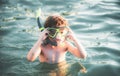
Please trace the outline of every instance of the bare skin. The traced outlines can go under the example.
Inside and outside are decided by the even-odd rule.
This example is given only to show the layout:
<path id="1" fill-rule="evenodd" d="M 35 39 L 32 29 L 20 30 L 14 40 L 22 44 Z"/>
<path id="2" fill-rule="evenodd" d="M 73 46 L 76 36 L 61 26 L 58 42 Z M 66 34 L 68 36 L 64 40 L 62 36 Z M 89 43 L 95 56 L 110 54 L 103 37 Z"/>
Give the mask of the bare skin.
<path id="1" fill-rule="evenodd" d="M 81 44 L 79 43 L 78 42 L 78 41 L 75 37 L 71 29 L 69 27 L 69 29 L 71 33 L 68 35 L 67 34 L 67 38 L 71 39 L 74 43 L 75 46 L 74 46 L 69 42 L 66 40 L 65 41 L 65 37 L 57 37 L 56 42 L 57 40 L 58 45 L 57 46 L 53 46 L 49 44 L 47 46 L 43 46 L 41 45 L 43 40 L 47 37 L 45 34 L 48 33 L 47 29 L 46 29 L 42 32 L 39 34 L 41 35 L 38 40 L 30 50 L 27 55 L 27 59 L 30 61 L 34 61 L 37 57 L 39 58 L 40 62 L 46 62 L 51 64 L 54 63 L 58 63 L 64 61 L 65 61 L 65 55 L 67 51 L 71 52 L 72 54 L 79 58 L 86 58 L 86 54 L 87 55 L 85 50 Z M 64 32 L 63 30 L 62 34 Z"/>

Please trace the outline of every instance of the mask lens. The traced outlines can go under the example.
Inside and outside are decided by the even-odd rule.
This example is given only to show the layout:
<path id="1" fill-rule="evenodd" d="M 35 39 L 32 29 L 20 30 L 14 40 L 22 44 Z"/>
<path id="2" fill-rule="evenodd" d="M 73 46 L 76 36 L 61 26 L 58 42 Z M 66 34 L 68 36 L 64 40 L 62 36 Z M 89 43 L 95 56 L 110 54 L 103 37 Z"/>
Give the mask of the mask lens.
<path id="1" fill-rule="evenodd" d="M 56 28 L 48 28 L 49 33 L 48 34 L 49 37 L 54 38 L 58 35 L 56 34 L 61 34 L 61 36 L 66 36 L 67 34 L 67 33 L 63 31 L 66 30 L 68 32 L 68 29 L 65 27 L 58 27 Z"/>
<path id="2" fill-rule="evenodd" d="M 48 29 L 49 33 L 48 35 L 53 38 L 57 35 L 58 31 L 58 29 L 54 28 L 50 28 Z"/>

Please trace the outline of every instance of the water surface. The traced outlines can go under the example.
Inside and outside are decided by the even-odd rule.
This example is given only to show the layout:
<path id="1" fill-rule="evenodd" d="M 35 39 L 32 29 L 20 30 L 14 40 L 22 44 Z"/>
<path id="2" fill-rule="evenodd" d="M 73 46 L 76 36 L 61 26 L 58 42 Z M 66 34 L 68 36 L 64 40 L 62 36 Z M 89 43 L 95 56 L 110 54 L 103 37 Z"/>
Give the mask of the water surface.
<path id="1" fill-rule="evenodd" d="M 77 37 L 82 43 L 86 49 L 88 55 L 87 59 L 83 60 L 77 58 L 73 56 L 68 53 L 66 57 L 68 59 L 73 59 L 76 61 L 81 61 L 86 67 L 88 71 L 88 73 L 87 74 L 83 74 L 79 73 L 79 76 L 119 76 L 120 70 L 120 18 L 120 1 L 118 0 L 66 0 L 16 0 L 1 0 L 0 3 L 0 76 L 34 76 L 35 69 L 33 67 L 39 63 L 38 59 L 34 62 L 33 63 L 29 63 L 26 59 L 26 55 L 30 48 L 31 48 L 38 38 L 39 34 L 35 16 L 35 11 L 39 8 L 41 8 L 43 13 L 45 17 L 54 13 L 57 13 L 65 17 L 69 22 L 70 27 L 71 27 L 76 34 Z"/>

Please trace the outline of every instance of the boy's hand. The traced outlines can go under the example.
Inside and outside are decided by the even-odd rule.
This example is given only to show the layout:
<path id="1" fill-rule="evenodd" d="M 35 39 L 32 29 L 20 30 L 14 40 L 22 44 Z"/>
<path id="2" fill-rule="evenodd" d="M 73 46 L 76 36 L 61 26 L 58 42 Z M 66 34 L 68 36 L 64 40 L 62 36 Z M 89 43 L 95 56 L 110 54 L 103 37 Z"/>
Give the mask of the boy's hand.
<path id="1" fill-rule="evenodd" d="M 40 31 L 40 35 L 39 39 L 43 40 L 46 39 L 49 32 L 47 29 L 48 28 L 44 29 L 41 33 Z"/>
<path id="2" fill-rule="evenodd" d="M 69 38 L 69 39 L 74 41 L 75 40 L 76 40 L 75 36 L 73 32 L 70 28 L 68 28 L 69 30 L 69 34 L 68 32 L 67 38 Z"/>
<path id="3" fill-rule="evenodd" d="M 67 36 L 67 38 L 74 41 L 74 37 L 73 34 L 69 33 Z"/>

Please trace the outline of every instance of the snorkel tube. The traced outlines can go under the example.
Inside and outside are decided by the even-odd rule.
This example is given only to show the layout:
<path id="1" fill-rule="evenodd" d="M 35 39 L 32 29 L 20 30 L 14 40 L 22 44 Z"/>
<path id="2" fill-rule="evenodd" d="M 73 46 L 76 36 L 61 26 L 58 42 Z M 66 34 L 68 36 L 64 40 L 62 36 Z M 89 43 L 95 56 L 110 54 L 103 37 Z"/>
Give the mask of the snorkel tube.
<path id="1" fill-rule="evenodd" d="M 36 12 L 37 23 L 40 30 L 40 31 L 44 30 L 43 22 L 41 10 L 42 9 L 38 9 Z"/>
<path id="2" fill-rule="evenodd" d="M 37 23 L 40 31 L 43 31 L 44 30 L 43 21 L 41 17 L 41 13 L 42 15 L 41 10 L 40 8 L 37 12 L 37 17 L 36 15 L 37 19 Z M 43 45 L 52 44 L 50 45 L 57 46 L 57 42 L 55 41 L 51 41 L 48 36 L 43 42 Z"/>
<path id="3" fill-rule="evenodd" d="M 41 23 L 40 17 L 37 17 L 37 22 L 39 29 L 43 27 Z"/>

